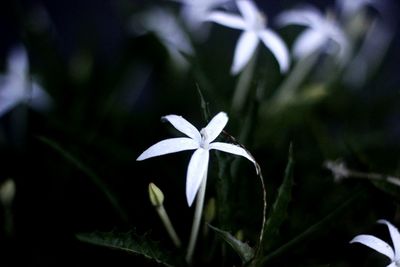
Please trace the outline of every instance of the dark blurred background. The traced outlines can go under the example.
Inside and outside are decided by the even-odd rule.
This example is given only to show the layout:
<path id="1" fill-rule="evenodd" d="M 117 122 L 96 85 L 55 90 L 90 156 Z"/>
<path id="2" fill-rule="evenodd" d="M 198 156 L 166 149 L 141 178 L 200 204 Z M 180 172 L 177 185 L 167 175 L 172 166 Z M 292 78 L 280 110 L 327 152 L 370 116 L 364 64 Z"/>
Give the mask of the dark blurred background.
<path id="1" fill-rule="evenodd" d="M 99 231 L 128 231 L 132 229 L 141 234 L 146 233 L 167 247 L 173 248 L 147 196 L 147 184 L 154 181 L 166 194 L 166 206 L 181 235 L 185 236 L 190 230 L 192 211 L 186 205 L 183 182 L 190 153 L 185 152 L 136 163 L 137 156 L 156 141 L 173 136 L 177 133 L 168 125 L 160 122 L 160 117 L 167 114 L 181 114 L 199 128 L 204 124 L 196 85 L 211 84 L 205 91 L 213 114 L 229 107 L 234 79 L 229 74 L 231 57 L 238 33 L 230 30 L 224 33 L 221 27 L 213 26 L 209 42 L 197 44 L 200 60 L 196 63 L 209 72 L 200 75 L 194 71 L 183 75 L 171 66 L 165 49 L 152 35 L 134 36 L 130 31 L 130 16 L 151 5 L 170 5 L 178 11 L 178 3 L 164 1 L 92 0 L 50 1 L 3 1 L 0 5 L 0 67 L 5 72 L 8 51 L 15 45 L 23 43 L 28 52 L 31 72 L 54 100 L 55 106 L 49 113 L 37 113 L 22 104 L 0 118 L 0 182 L 12 177 L 16 185 L 16 193 L 12 208 L 13 228 L 8 232 L 0 231 L 0 266 L 85 266 L 99 264 L 140 266 L 153 264 L 143 258 L 80 242 L 75 238 L 76 233 Z M 321 167 L 325 159 L 343 158 L 355 168 L 400 176 L 399 152 L 400 136 L 399 74 L 398 70 L 400 39 L 396 33 L 382 64 L 363 89 L 349 90 L 343 85 L 331 96 L 311 108 L 300 118 L 293 119 L 293 114 L 282 114 L 287 117 L 273 118 L 270 125 L 258 124 L 256 137 L 247 143 L 264 169 L 268 190 L 269 204 L 273 201 L 285 167 L 289 143 L 294 143 L 296 165 L 293 203 L 282 233 L 282 240 L 288 240 L 325 215 L 355 192 L 361 191 L 361 196 L 346 210 L 332 220 L 325 232 L 318 232 L 302 245 L 295 246 L 287 255 L 277 259 L 274 266 L 356 266 L 358 262 L 366 263 L 364 250 L 347 245 L 349 240 L 363 230 L 386 234 L 385 230 L 371 223 L 380 218 L 396 219 L 395 224 L 400 222 L 398 211 L 398 192 L 390 194 L 367 181 L 345 181 L 337 185 L 330 173 Z M 295 6 L 300 1 L 259 1 L 259 5 L 266 13 L 273 27 L 273 17 L 286 8 Z M 247 226 L 259 225 L 260 192 L 245 194 L 257 202 L 254 219 L 240 222 Z M 241 121 L 233 116 L 226 129 L 234 135 L 240 132 Z M 270 87 L 278 84 L 283 78 L 273 69 L 267 76 L 271 78 Z M 334 1 L 307 1 L 323 9 Z M 102 187 L 117 199 L 113 206 Z M 249 188 L 259 190 L 256 180 Z M 0 230 L 5 228 L 5 220 L 0 220 Z M 240 166 L 250 173 L 246 164 Z M 282 30 L 283 34 L 289 35 L 290 31 Z M 218 172 L 213 168 L 210 175 Z"/>

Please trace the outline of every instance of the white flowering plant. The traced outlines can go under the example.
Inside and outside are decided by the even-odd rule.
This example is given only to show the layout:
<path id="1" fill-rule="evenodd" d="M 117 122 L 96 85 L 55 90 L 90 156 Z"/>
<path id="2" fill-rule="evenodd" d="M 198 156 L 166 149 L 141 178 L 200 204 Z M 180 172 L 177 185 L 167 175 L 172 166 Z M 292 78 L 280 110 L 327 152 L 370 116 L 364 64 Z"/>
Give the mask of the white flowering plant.
<path id="1" fill-rule="evenodd" d="M 397 60 L 400 56 L 397 14 L 399 4 L 392 0 L 315 1 L 196 0 L 104 1 L 61 1 L 8 1 L 1 7 L 0 26 L 0 155 L 2 161 L 0 176 L 0 266 L 72 266 L 111 265 L 196 267 L 201 266 L 336 266 L 400 266 L 399 208 L 400 204 L 400 105 Z"/>

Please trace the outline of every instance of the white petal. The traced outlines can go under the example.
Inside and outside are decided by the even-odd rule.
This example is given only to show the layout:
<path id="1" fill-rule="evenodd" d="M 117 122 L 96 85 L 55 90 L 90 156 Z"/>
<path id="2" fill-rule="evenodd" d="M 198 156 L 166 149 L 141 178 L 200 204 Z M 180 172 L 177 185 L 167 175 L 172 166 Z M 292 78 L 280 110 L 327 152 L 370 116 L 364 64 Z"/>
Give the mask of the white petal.
<path id="1" fill-rule="evenodd" d="M 385 242 L 380 239 L 376 238 L 375 236 L 369 235 L 358 235 L 353 239 L 349 242 L 352 243 L 357 242 L 367 246 L 377 251 L 382 254 L 386 255 L 388 257 L 392 260 L 394 259 L 394 252 L 392 248 Z"/>
<path id="2" fill-rule="evenodd" d="M 27 53 L 24 47 L 22 46 L 16 46 L 16 47 L 12 49 L 8 57 L 7 68 L 8 68 L 8 72 L 9 74 L 18 75 L 25 75 L 28 71 L 28 58 Z"/>
<path id="3" fill-rule="evenodd" d="M 31 82 L 31 90 L 29 95 L 28 96 L 28 102 L 31 107 L 37 110 L 41 111 L 45 111 L 49 109 L 50 108 L 52 104 L 52 100 L 48 94 L 46 92 L 40 85 L 35 82 Z"/>
<path id="4" fill-rule="evenodd" d="M 215 22 L 216 23 L 232 28 L 237 29 L 243 29 L 247 26 L 245 22 L 240 16 L 229 14 L 225 12 L 216 11 L 211 13 L 210 14 L 206 20 Z"/>
<path id="5" fill-rule="evenodd" d="M 400 235 L 399 231 L 396 227 L 386 220 L 379 220 L 378 223 L 386 224 L 388 226 L 391 238 L 394 245 L 395 254 L 397 259 L 396 260 L 400 259 Z"/>
<path id="6" fill-rule="evenodd" d="M 249 0 L 238 0 L 237 3 L 238 8 L 247 23 L 251 25 L 255 25 L 257 21 L 259 15 L 259 11 L 257 7 L 253 1 Z"/>
<path id="7" fill-rule="evenodd" d="M 206 174 L 208 167 L 209 155 L 209 151 L 205 149 L 199 148 L 193 154 L 190 160 L 187 172 L 186 189 L 186 196 L 189 207 L 191 206 L 198 191 L 202 180 Z"/>
<path id="8" fill-rule="evenodd" d="M 190 138 L 182 137 L 180 138 L 174 138 L 163 140 L 153 145 L 143 152 L 137 159 L 137 161 L 145 160 L 145 159 L 158 156 L 182 151 L 186 150 L 190 150 L 197 149 L 199 146 L 198 142 Z"/>
<path id="9" fill-rule="evenodd" d="M 201 141 L 201 136 L 198 130 L 189 122 L 181 116 L 175 115 L 168 115 L 161 118 L 165 119 L 171 123 L 176 129 L 190 137 L 195 140 L 199 142 Z"/>
<path id="10" fill-rule="evenodd" d="M 215 116 L 213 117 L 206 127 L 202 130 L 207 142 L 211 143 L 214 139 L 215 140 L 222 131 L 226 125 L 228 121 L 228 117 L 226 113 L 224 112 L 220 112 Z"/>
<path id="11" fill-rule="evenodd" d="M 236 155 L 242 156 L 246 158 L 255 164 L 255 160 L 254 159 L 246 150 L 239 146 L 227 143 L 217 142 L 212 142 L 209 147 L 210 149 L 214 149 L 229 153 Z"/>
<path id="12" fill-rule="evenodd" d="M 271 51 L 273 53 L 279 64 L 281 72 L 283 73 L 287 71 L 289 67 L 290 61 L 288 49 L 282 39 L 274 32 L 270 30 L 266 29 L 263 29 L 259 34 L 260 37 L 263 42 Z"/>
<path id="13" fill-rule="evenodd" d="M 324 45 L 327 40 L 326 36 L 320 32 L 312 29 L 307 29 L 309 30 L 304 31 L 296 40 L 294 44 L 293 51 L 294 56 L 297 58 L 302 58 L 306 57 L 310 55 L 321 48 Z"/>
<path id="14" fill-rule="evenodd" d="M 276 20 L 277 24 L 282 26 L 291 25 L 297 25 L 308 26 L 312 27 L 317 26 L 320 24 L 323 19 L 323 18 L 320 12 L 315 8 L 311 6 L 306 6 L 306 7 L 289 11 L 282 12 L 277 18 Z"/>
<path id="15" fill-rule="evenodd" d="M 237 44 L 235 50 L 234 58 L 232 66 L 231 71 L 232 74 L 236 74 L 240 72 L 250 60 L 252 55 L 253 55 L 259 41 L 256 32 L 247 31 L 243 32 L 241 36 L 240 36 Z"/>
<path id="16" fill-rule="evenodd" d="M 396 262 L 392 262 L 392 263 L 386 266 L 387 267 L 397 267 Z"/>
<path id="17" fill-rule="evenodd" d="M 24 101 L 24 95 L 21 94 L 23 91 L 21 83 L 18 81 L 7 79 L 9 80 L 6 79 L 4 83 L 0 87 L 0 116 L 1 116 L 9 111 L 13 108 L 20 103 Z"/>
<path id="18" fill-rule="evenodd" d="M 4 99 L 0 97 L 0 117 L 2 116 L 13 108 L 18 104 L 19 104 L 19 101 L 14 100 L 16 99 L 9 100 L 11 99 Z"/>

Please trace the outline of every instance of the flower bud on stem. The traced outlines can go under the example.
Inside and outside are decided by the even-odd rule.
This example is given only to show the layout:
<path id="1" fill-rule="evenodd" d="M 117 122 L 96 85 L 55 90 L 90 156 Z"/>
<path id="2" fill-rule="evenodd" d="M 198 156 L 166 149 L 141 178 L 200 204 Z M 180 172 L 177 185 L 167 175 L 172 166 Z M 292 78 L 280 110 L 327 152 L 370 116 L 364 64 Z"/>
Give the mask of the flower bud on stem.
<path id="1" fill-rule="evenodd" d="M 164 225 L 166 229 L 168 234 L 176 247 L 178 248 L 181 246 L 181 242 L 173 226 L 165 209 L 163 205 L 164 198 L 164 194 L 162 192 L 154 183 L 150 183 L 149 186 L 149 197 L 152 204 L 155 208 Z"/>

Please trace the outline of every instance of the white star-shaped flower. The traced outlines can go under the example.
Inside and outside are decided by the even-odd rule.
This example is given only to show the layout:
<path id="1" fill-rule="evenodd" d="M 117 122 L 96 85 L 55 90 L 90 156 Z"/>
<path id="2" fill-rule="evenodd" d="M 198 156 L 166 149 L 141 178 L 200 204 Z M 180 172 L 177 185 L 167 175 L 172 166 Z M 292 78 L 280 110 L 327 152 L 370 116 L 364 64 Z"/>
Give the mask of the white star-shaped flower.
<path id="1" fill-rule="evenodd" d="M 37 110 L 46 110 L 51 105 L 51 100 L 47 93 L 41 88 L 41 86 L 34 81 L 32 81 L 29 72 L 29 68 L 28 57 L 25 49 L 21 46 L 20 46 L 13 49 L 8 56 L 7 69 L 7 74 L 1 77 L 0 88 L 0 116 L 1 116 L 19 104 L 24 103 Z"/>
<path id="2" fill-rule="evenodd" d="M 305 6 L 305 7 L 283 12 L 278 16 L 277 21 L 281 26 L 292 25 L 299 25 L 308 27 L 295 41 L 293 49 L 293 53 L 296 58 L 304 58 L 319 50 L 327 48 L 324 52 L 330 53 L 332 54 L 337 53 L 341 62 L 345 61 L 348 55 L 349 46 L 347 38 L 345 34 L 337 23 L 333 19 L 328 16 L 323 16 L 320 11 L 310 6 Z M 329 46 L 334 43 L 336 47 Z"/>
<path id="3" fill-rule="evenodd" d="M 194 50 L 189 37 L 181 26 L 173 13 L 167 9 L 154 7 L 138 15 L 134 15 L 131 20 L 131 27 L 134 33 L 141 35 L 146 34 L 150 32 L 154 34 L 163 45 L 176 65 L 182 68 L 186 68 L 188 66 L 188 62 L 184 55 L 194 55 Z"/>
<path id="4" fill-rule="evenodd" d="M 213 142 L 222 131 L 229 120 L 225 112 L 220 112 L 210 121 L 206 127 L 199 131 L 190 123 L 182 117 L 177 115 L 168 115 L 162 118 L 169 122 L 178 130 L 189 137 L 180 137 L 163 140 L 150 147 L 141 154 L 137 159 L 139 161 L 158 156 L 187 150 L 195 150 L 189 162 L 186 181 L 186 196 L 189 207 L 191 206 L 203 179 L 206 179 L 206 174 L 208 169 L 209 157 L 209 151 L 213 149 L 237 155 L 242 156 L 255 163 L 254 159 L 252 157 L 246 150 L 239 146 L 227 143 L 219 142 Z"/>
<path id="5" fill-rule="evenodd" d="M 243 70 L 245 66 L 249 61 L 253 54 L 260 40 L 261 40 L 267 48 L 272 52 L 279 64 L 281 72 L 285 72 L 289 69 L 290 60 L 288 50 L 284 42 L 276 33 L 265 26 L 266 22 L 264 15 L 260 12 L 254 2 L 247 0 L 237 0 L 236 2 L 241 15 L 241 16 L 224 12 L 218 11 L 213 12 L 209 15 L 208 20 L 212 21 L 231 28 L 243 30 L 236 46 L 231 72 L 232 74 L 236 74 Z"/>
<path id="6" fill-rule="evenodd" d="M 389 222 L 385 220 L 379 220 L 377 223 L 386 224 L 389 230 L 393 245 L 393 249 L 389 244 L 382 240 L 374 236 L 370 235 L 359 235 L 350 241 L 351 244 L 357 242 L 367 246 L 390 258 L 391 262 L 387 267 L 400 267 L 400 234 L 398 229 Z"/>
<path id="7" fill-rule="evenodd" d="M 374 7 L 379 6 L 379 2 L 383 2 L 380 0 L 379 1 L 373 0 L 350 0 L 352 1 L 346 0 L 337 0 L 336 4 L 338 8 L 341 12 L 343 16 L 347 18 L 356 14 L 362 9 L 366 7 L 370 6 Z"/>

